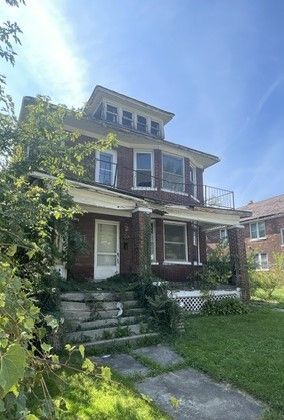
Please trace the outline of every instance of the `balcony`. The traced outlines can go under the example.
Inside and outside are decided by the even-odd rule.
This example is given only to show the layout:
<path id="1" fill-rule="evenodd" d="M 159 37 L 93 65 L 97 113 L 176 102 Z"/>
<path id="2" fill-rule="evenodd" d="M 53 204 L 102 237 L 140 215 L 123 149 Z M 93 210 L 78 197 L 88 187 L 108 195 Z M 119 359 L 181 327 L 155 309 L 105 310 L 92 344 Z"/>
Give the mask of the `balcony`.
<path id="1" fill-rule="evenodd" d="M 157 199 L 163 202 L 184 205 L 196 205 L 213 208 L 226 209 L 235 209 L 234 194 L 232 191 L 206 185 L 201 185 L 191 182 L 183 183 L 178 180 L 179 176 L 170 175 L 165 178 L 152 176 L 150 171 L 143 171 L 121 166 L 117 169 L 117 164 L 107 160 L 96 159 L 96 164 L 97 168 L 96 173 L 95 182 L 109 187 L 130 192 L 139 196 Z"/>

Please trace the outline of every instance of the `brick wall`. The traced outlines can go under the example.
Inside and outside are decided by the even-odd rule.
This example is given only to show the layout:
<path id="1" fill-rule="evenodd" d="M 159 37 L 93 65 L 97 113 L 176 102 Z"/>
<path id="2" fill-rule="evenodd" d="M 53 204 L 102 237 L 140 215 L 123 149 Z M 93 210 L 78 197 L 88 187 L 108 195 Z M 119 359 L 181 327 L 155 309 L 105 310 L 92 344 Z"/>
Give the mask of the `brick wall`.
<path id="1" fill-rule="evenodd" d="M 94 251 L 95 229 L 95 219 L 120 221 L 120 270 L 122 274 L 129 274 L 137 272 L 137 264 L 143 264 L 143 261 L 137 260 L 139 253 L 137 249 L 140 245 L 140 239 L 141 227 L 138 222 L 143 223 L 143 213 L 139 220 L 136 217 L 130 218 L 88 213 L 78 217 L 76 223 L 76 229 L 84 235 L 87 245 L 87 251 L 82 255 L 78 255 L 72 268 L 71 272 L 74 277 L 82 277 L 88 279 L 93 279 L 94 271 Z M 174 264 L 164 265 L 164 232 L 162 219 L 156 219 L 156 258 L 157 264 L 151 266 L 152 273 L 161 278 L 173 281 L 186 281 L 193 280 L 196 272 L 203 268 L 195 265 L 197 251 L 193 244 L 192 237 L 192 226 L 190 222 L 187 223 L 188 253 L 188 260 L 192 265 Z M 204 248 L 204 234 L 201 230 L 200 235 L 200 257 L 203 264 L 206 260 L 206 253 Z"/>

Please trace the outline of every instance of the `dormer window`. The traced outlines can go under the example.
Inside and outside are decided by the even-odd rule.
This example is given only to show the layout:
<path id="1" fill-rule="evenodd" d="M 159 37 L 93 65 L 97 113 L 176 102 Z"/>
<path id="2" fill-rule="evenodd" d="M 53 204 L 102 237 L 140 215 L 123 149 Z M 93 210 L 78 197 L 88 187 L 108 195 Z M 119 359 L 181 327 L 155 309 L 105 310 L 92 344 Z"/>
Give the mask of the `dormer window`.
<path id="1" fill-rule="evenodd" d="M 112 105 L 107 105 L 106 114 L 106 121 L 113 123 L 117 123 L 118 121 L 118 112 L 117 107 L 111 106 Z"/>
<path id="2" fill-rule="evenodd" d="M 151 121 L 151 134 L 157 137 L 158 135 L 159 137 L 160 129 L 159 123 L 155 122 L 156 121 Z"/>
<path id="3" fill-rule="evenodd" d="M 145 117 L 138 115 L 137 118 L 137 130 L 141 132 L 146 133 L 147 129 L 147 122 Z"/>
<path id="4" fill-rule="evenodd" d="M 123 110 L 122 119 L 122 125 L 126 127 L 132 128 L 132 122 L 133 124 L 132 117 L 132 113 L 127 111 L 126 111 Z"/>

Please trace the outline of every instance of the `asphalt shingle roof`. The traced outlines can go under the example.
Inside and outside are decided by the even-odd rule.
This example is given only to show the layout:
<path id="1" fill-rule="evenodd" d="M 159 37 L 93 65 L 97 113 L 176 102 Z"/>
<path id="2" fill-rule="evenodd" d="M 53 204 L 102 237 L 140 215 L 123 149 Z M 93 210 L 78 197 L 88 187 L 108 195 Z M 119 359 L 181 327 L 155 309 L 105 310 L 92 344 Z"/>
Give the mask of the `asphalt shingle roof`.
<path id="1" fill-rule="evenodd" d="M 280 214 L 284 214 L 284 194 L 282 194 L 265 200 L 249 203 L 245 206 L 239 208 L 239 210 L 246 210 L 252 212 L 252 216 L 243 218 L 242 220 L 256 219 Z"/>

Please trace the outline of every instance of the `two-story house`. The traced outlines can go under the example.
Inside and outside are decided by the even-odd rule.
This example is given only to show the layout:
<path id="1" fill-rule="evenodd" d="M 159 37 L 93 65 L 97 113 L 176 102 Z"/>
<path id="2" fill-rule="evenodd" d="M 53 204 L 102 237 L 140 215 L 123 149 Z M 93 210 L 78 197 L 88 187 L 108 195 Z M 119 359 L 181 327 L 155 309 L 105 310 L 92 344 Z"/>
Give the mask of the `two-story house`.
<path id="1" fill-rule="evenodd" d="M 238 210 L 249 211 L 252 215 L 241 218 L 241 223 L 244 227 L 245 242 L 247 254 L 253 254 L 256 268 L 260 270 L 268 270 L 273 262 L 273 254 L 284 252 L 284 194 L 256 202 L 252 201 Z M 217 229 L 210 229 L 207 234 L 207 238 L 208 244 L 212 246 L 219 241 L 227 241 L 228 235 L 227 228 L 223 226 Z"/>
<path id="2" fill-rule="evenodd" d="M 86 136 L 96 141 L 110 132 L 116 132 L 120 145 L 114 150 L 109 150 L 97 153 L 92 179 L 88 183 L 70 180 L 70 192 L 85 212 L 76 221 L 76 227 L 84 236 L 88 245 L 88 252 L 77 257 L 71 274 L 99 281 L 119 273 L 126 274 L 150 271 L 155 275 L 165 279 L 176 281 L 190 280 L 206 261 L 205 231 L 208 227 L 221 225 L 232 227 L 232 248 L 236 260 L 243 250 L 238 227 L 241 216 L 249 214 L 234 208 L 234 197 L 233 192 L 203 185 L 203 170 L 219 162 L 219 158 L 211 154 L 173 143 L 165 139 L 165 126 L 174 117 L 172 113 L 97 85 L 85 107 L 83 119 L 69 119 L 65 122 L 66 130 L 79 130 L 82 136 Z M 30 98 L 25 98 L 23 103 L 28 102 Z"/>

